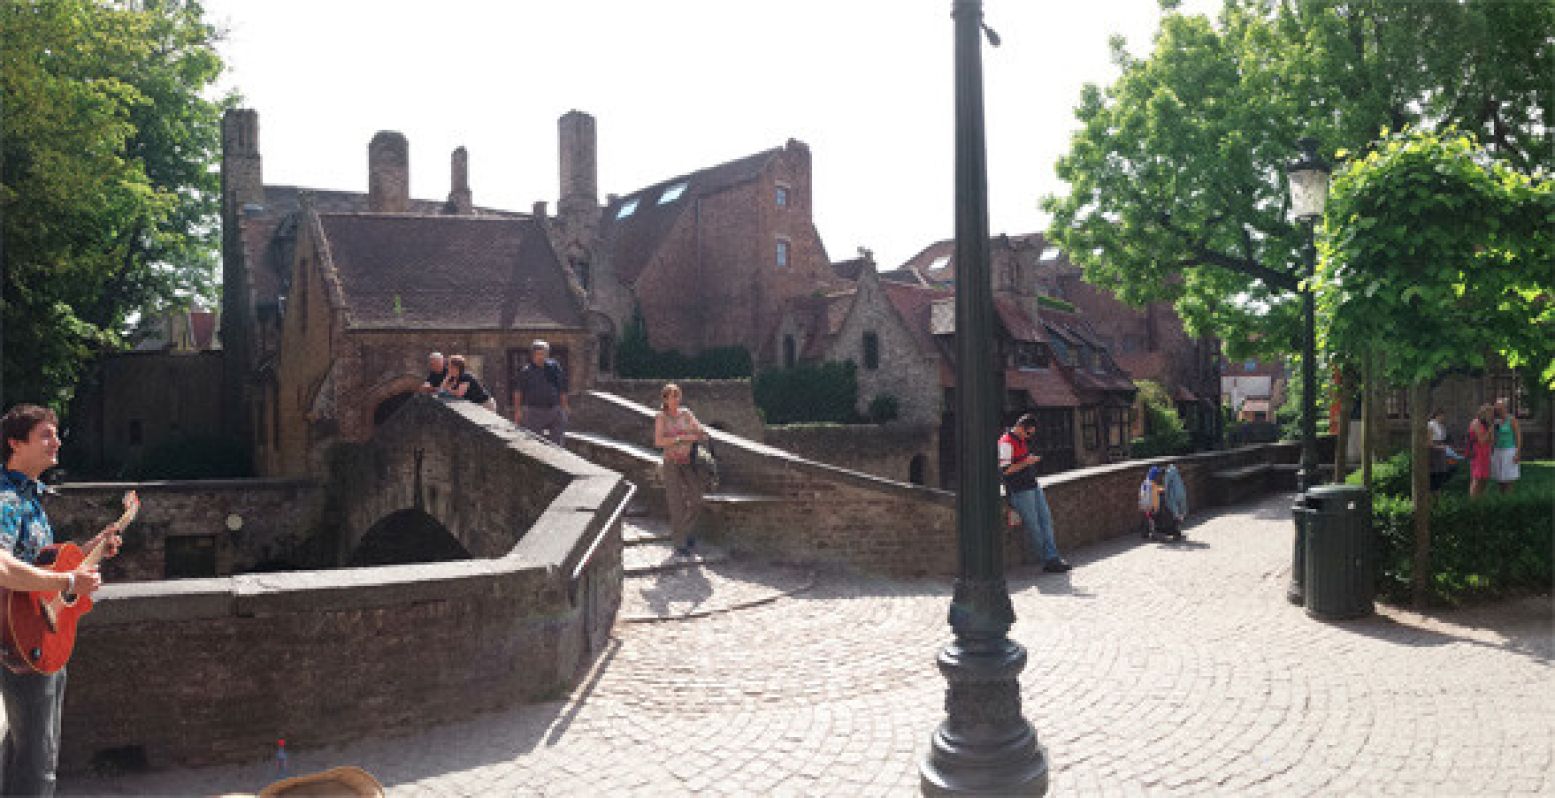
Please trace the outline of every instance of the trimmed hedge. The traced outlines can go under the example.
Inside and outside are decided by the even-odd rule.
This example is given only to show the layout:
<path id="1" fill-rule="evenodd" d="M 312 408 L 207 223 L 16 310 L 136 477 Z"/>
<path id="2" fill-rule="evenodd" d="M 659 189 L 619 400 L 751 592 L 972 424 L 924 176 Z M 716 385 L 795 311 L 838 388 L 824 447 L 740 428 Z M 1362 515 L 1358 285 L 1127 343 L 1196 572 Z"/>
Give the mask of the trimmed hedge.
<path id="1" fill-rule="evenodd" d="M 1551 506 L 1555 499 L 1555 462 L 1523 462 L 1522 477 L 1511 494 L 1501 494 L 1493 484 L 1479 500 L 1467 497 L 1466 467 L 1459 469 L 1433 502 L 1431 513 L 1432 602 L 1451 605 L 1531 591 L 1546 592 L 1555 587 L 1555 549 L 1552 545 Z M 1378 540 L 1377 594 L 1385 601 L 1402 604 L 1410 602 L 1414 544 L 1414 506 L 1408 495 L 1409 473 L 1406 453 L 1374 466 L 1374 522 Z M 1358 474 L 1348 481 L 1358 485 Z"/>
<path id="2" fill-rule="evenodd" d="M 739 346 L 712 348 L 690 356 L 672 350 L 664 351 L 654 350 L 649 343 L 645 324 L 639 314 L 627 326 L 616 348 L 615 357 L 616 372 L 621 378 L 642 379 L 725 379 L 750 378 L 753 373 L 753 360 L 748 350 Z"/>
<path id="3" fill-rule="evenodd" d="M 855 367 L 852 361 L 799 364 L 792 368 L 764 371 L 756 376 L 753 387 L 755 400 L 767 424 L 786 424 L 820 422 L 847 424 L 858 421 L 856 410 L 858 391 Z"/>

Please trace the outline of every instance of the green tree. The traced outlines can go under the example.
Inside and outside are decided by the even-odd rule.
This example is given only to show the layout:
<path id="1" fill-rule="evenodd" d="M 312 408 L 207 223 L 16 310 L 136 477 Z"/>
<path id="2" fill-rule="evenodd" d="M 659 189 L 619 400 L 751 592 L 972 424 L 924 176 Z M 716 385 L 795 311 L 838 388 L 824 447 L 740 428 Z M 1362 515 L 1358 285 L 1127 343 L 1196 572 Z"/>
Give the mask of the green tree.
<path id="1" fill-rule="evenodd" d="M 1319 280 L 1329 346 L 1339 351 L 1379 351 L 1390 382 L 1411 386 L 1411 408 L 1426 409 L 1429 384 L 1455 367 L 1483 367 L 1491 355 L 1541 375 L 1542 383 L 1555 387 L 1555 274 L 1555 180 L 1522 174 L 1504 162 L 1492 160 L 1466 134 L 1410 131 L 1388 137 L 1337 175 L 1327 213 Z M 1430 563 L 1427 413 L 1412 413 L 1413 496 L 1416 508 L 1415 602 L 1423 605 L 1429 593 Z"/>
<path id="2" fill-rule="evenodd" d="M 1218 21 L 1173 12 L 1177 3 L 1169 1 L 1150 56 L 1135 60 L 1114 40 L 1114 57 L 1123 73 L 1111 86 L 1086 85 L 1076 111 L 1081 127 L 1056 169 L 1070 187 L 1068 195 L 1046 198 L 1043 205 L 1052 215 L 1050 234 L 1086 272 L 1088 278 L 1134 303 L 1170 299 L 1193 331 L 1224 338 L 1231 356 L 1294 351 L 1299 330 L 1296 257 L 1303 233 L 1288 218 L 1284 165 L 1294 157 L 1299 136 L 1315 135 L 1329 152 L 1342 148 L 1364 153 L 1383 129 L 1454 126 L 1481 133 L 1494 157 L 1525 173 L 1555 166 L 1555 113 L 1550 76 L 1555 70 L 1555 3 L 1491 0 L 1404 3 L 1391 0 L 1226 0 Z"/>
<path id="3" fill-rule="evenodd" d="M 0 203 L 3 207 L 4 320 L 3 402 L 26 400 L 62 405 L 85 365 L 97 354 L 117 348 L 134 316 L 215 296 L 219 131 L 223 102 L 206 98 L 221 69 L 213 28 L 204 22 L 200 4 L 181 0 L 105 3 L 88 0 L 15 0 L 0 4 L 0 89 L 5 99 L 0 156 Z"/>

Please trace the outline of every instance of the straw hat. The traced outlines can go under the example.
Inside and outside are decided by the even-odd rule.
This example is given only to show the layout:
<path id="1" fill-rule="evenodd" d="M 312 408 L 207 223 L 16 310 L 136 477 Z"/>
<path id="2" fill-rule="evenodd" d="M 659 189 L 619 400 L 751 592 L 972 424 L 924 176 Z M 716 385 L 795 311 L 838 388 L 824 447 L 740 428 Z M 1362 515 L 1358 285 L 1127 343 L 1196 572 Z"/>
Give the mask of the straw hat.
<path id="1" fill-rule="evenodd" d="M 360 768 L 352 766 L 341 766 L 319 773 L 294 777 L 272 783 L 258 793 L 258 798 L 382 798 L 385 794 L 383 788 L 375 778 Z"/>

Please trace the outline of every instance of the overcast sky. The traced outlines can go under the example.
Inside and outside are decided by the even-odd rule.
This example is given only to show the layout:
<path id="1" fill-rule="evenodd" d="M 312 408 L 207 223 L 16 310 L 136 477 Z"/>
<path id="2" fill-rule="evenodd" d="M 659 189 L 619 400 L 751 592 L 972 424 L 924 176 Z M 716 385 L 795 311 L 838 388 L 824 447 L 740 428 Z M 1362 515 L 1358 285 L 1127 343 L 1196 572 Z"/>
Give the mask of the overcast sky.
<path id="1" fill-rule="evenodd" d="M 206 0 L 209 16 L 229 32 L 221 48 L 230 69 L 223 82 L 259 112 L 266 182 L 366 191 L 366 144 L 377 129 L 401 130 L 410 140 L 412 196 L 446 198 L 450 150 L 462 144 L 470 151 L 470 180 L 476 204 L 523 210 L 539 199 L 554 203 L 558 192 L 556 118 L 570 109 L 586 110 L 598 119 L 600 193 L 623 194 L 670 177 L 800 139 L 813 150 L 815 220 L 832 259 L 852 257 L 860 246 L 872 247 L 881 268 L 892 268 L 932 241 L 953 235 L 952 26 L 949 0 L 658 0 L 469 1 L 465 0 Z M 1063 190 L 1052 169 L 1075 126 L 1072 111 L 1084 82 L 1110 82 L 1117 74 L 1109 59 L 1108 36 L 1122 34 L 1135 54 L 1147 52 L 1158 21 L 1157 0 L 986 0 L 985 19 L 1003 38 L 1003 47 L 984 49 L 992 232 L 1025 233 L 1042 229 L 1039 197 Z"/>

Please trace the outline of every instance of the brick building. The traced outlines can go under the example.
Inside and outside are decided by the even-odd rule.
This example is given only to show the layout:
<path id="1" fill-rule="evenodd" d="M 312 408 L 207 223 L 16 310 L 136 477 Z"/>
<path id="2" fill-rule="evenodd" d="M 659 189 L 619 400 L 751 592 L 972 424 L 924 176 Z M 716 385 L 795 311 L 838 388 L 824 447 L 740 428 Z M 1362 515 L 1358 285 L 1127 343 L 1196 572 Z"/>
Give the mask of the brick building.
<path id="1" fill-rule="evenodd" d="M 594 352 L 582 293 L 553 247 L 545 214 L 522 214 L 474 206 L 469 184 L 467 153 L 461 147 L 451 155 L 450 191 L 446 200 L 413 199 L 409 193 L 409 144 L 399 132 L 379 132 L 369 144 L 367 192 L 323 191 L 264 184 L 257 113 L 234 109 L 223 120 L 224 409 L 227 429 L 251 443 L 260 473 L 304 473 L 324 442 L 335 439 L 360 440 L 424 379 L 426 352 L 463 353 L 506 412 L 511 374 L 533 338 L 545 337 L 574 371 L 575 385 L 589 384 Z"/>
<path id="2" fill-rule="evenodd" d="M 592 262 L 606 261 L 609 274 L 630 301 L 590 301 L 591 308 L 610 317 L 618 329 L 628 323 L 633 306 L 642 314 L 652 347 L 691 354 L 712 347 L 741 346 L 754 353 L 762 349 L 788 301 L 838 284 L 811 215 L 811 153 L 804 143 L 791 139 L 786 145 L 670 179 L 630 193 L 608 198 L 600 225 L 601 248 Z"/>
<path id="3" fill-rule="evenodd" d="M 1212 338 L 1192 338 L 1168 303 L 1153 303 L 1137 308 L 1118 300 L 1112 293 L 1085 282 L 1081 269 L 1068 260 L 1067 256 L 1038 233 L 1019 236 L 999 235 L 990 240 L 990 274 L 996 296 L 1007 297 L 1024 306 L 1039 304 L 1042 297 L 1056 299 L 1082 317 L 1097 349 L 1105 350 L 1109 358 L 1132 379 L 1159 382 L 1172 397 L 1198 447 L 1208 447 L 1219 435 L 1219 344 Z M 946 240 L 932 243 L 885 277 L 890 280 L 932 286 L 952 286 L 956 275 L 954 241 Z M 1050 308 L 1060 307 L 1060 303 L 1047 303 Z M 1144 414 L 1135 413 L 1136 424 Z"/>

